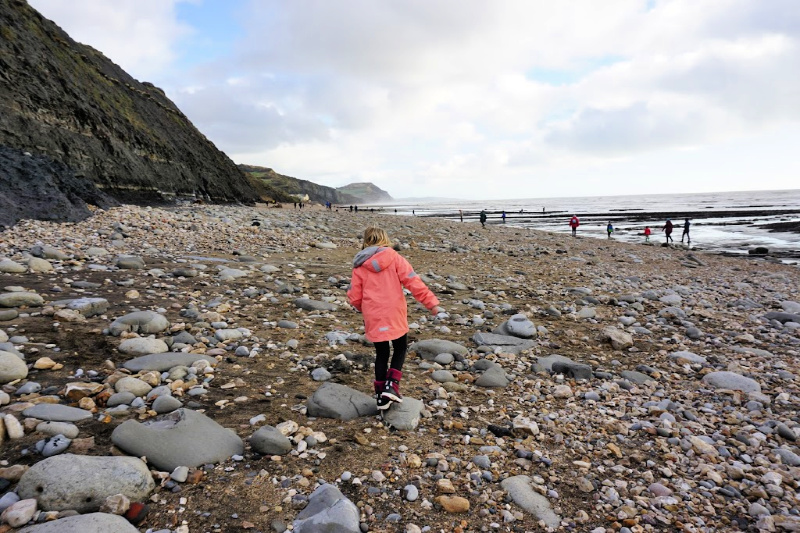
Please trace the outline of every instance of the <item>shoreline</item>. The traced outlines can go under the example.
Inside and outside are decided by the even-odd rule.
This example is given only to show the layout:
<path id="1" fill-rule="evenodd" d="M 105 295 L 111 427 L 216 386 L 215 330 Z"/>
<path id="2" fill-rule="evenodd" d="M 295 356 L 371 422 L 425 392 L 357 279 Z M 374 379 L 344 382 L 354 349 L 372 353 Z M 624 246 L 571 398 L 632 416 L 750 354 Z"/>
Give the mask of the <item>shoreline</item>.
<path id="1" fill-rule="evenodd" d="M 113 320 L 138 309 L 163 313 L 171 326 L 154 337 L 171 341 L 184 332 L 194 338 L 185 351 L 217 358 L 213 379 L 193 385 L 206 393 L 173 392 L 176 399 L 235 432 L 245 443 L 241 459 L 189 470 L 194 482 L 170 481 L 156 489 L 142 530 L 187 526 L 190 531 L 272 530 L 274 519 L 289 525 L 321 481 L 334 484 L 358 507 L 359 519 L 369 531 L 416 531 L 410 525 L 457 531 L 536 531 L 539 518 L 516 503 L 503 480 L 524 476 L 569 530 L 637 528 L 647 532 L 690 525 L 701 532 L 780 523 L 800 525 L 793 486 L 798 482 L 800 339 L 793 325 L 761 318 L 769 312 L 784 312 L 783 302 L 800 302 L 800 270 L 768 261 L 743 261 L 714 254 L 593 239 L 496 224 L 486 233 L 478 226 L 420 216 L 398 219 L 389 213 L 327 211 L 320 206 L 297 209 L 206 205 L 165 209 L 122 206 L 70 225 L 25 220 L 0 235 L 0 255 L 26 267 L 25 272 L 0 274 L 4 287 L 17 286 L 37 292 L 45 301 L 0 324 L 31 363 L 47 356 L 64 368 L 30 369 L 26 379 L 4 387 L 10 398 L 0 412 L 18 418 L 25 430 L 22 438 L 6 439 L 0 457 L 11 465 L 31 466 L 44 458 L 28 451 L 45 436 L 22 413 L 22 404 L 57 402 L 90 409 L 92 418 L 76 423 L 87 455 L 108 456 L 116 452 L 109 436 L 125 420 L 153 420 L 152 402 L 110 414 L 101 392 L 80 403 L 64 396 L 67 383 L 92 381 L 110 390 L 121 376 L 155 378 L 120 369 L 133 356 L 119 351 L 126 336 L 103 335 Z M 351 262 L 366 224 L 381 224 L 441 301 L 449 317 L 432 320 L 412 300 L 409 305 L 410 341 L 448 340 L 466 349 L 447 364 L 422 359 L 420 351 L 410 353 L 404 368 L 403 395 L 421 400 L 423 409 L 414 430 L 392 430 L 373 415 L 345 421 L 307 415 L 309 401 L 321 384 L 311 373 L 323 367 L 333 382 L 370 394 L 374 349 L 360 342 L 361 318 L 345 302 Z M 539 332 L 519 353 L 474 342 L 474 334 L 495 331 L 516 312 L 526 315 Z M 256 453 L 249 439 L 261 426 L 291 423 L 291 451 L 283 456 Z M 87 297 L 104 298 L 109 306 L 101 315 L 82 318 L 53 307 L 53 301 Z M 48 259 L 52 272 L 29 272 L 27 253 L 38 244 L 58 248 L 65 256 Z M 728 371 L 755 382 L 759 389 L 732 390 L 707 376 Z M 579 364 L 551 374 L 540 367 L 556 354 Z M 304 311 L 294 304 L 301 296 L 334 305 L 336 310 Z M 117 268 L 119 253 L 143 258 L 143 268 Z M 214 341 L 224 330 L 247 329 L 239 340 Z M 449 510 L 456 497 L 468 502 L 470 516 Z M 489 368 L 498 368 L 499 386 L 483 387 Z M 13 392 L 31 380 L 43 390 L 18 396 Z M 412 484 L 419 498 L 404 497 Z"/>

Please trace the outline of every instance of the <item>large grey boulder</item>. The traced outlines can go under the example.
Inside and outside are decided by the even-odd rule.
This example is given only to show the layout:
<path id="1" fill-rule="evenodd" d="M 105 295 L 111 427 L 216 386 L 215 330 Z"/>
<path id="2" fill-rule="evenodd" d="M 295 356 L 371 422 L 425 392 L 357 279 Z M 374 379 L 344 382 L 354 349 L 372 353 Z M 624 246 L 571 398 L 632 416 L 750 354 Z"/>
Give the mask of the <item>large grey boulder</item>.
<path id="1" fill-rule="evenodd" d="M 17 491 L 22 499 L 35 498 L 40 509 L 47 511 L 58 511 L 72 509 L 82 513 L 97 511 L 108 496 L 123 494 L 133 501 L 146 500 L 156 486 L 146 464 L 136 457 L 88 456 L 64 454 L 51 457 L 38 462 L 25 472 L 18 483 Z"/>
<path id="2" fill-rule="evenodd" d="M 504 353 L 518 354 L 522 351 L 527 350 L 535 346 L 536 342 L 531 340 L 518 338 L 513 336 L 481 332 L 476 332 L 471 339 L 479 346 L 490 346 L 496 351 L 498 350 Z"/>
<path id="3" fill-rule="evenodd" d="M 24 410 L 23 415 L 27 417 L 34 418 L 46 421 L 69 422 L 75 422 L 92 418 L 92 413 L 86 410 L 65 405 L 59 404 L 40 403 Z"/>
<path id="4" fill-rule="evenodd" d="M 703 377 L 702 381 L 710 386 L 721 389 L 733 390 L 737 390 L 745 392 L 755 392 L 760 393 L 761 389 L 760 384 L 756 381 L 752 379 L 730 371 L 719 371 L 707 374 Z"/>
<path id="5" fill-rule="evenodd" d="M 297 516 L 293 523 L 293 533 L 360 533 L 360 513 L 357 507 L 334 486 L 330 484 L 324 484 L 317 488 L 309 497 L 309 503 Z"/>
<path id="6" fill-rule="evenodd" d="M 501 486 L 509 495 L 514 502 L 525 511 L 533 515 L 538 520 L 544 521 L 547 527 L 551 528 L 555 528 L 559 527 L 561 519 L 553 510 L 548 499 L 544 496 L 538 493 L 531 485 L 532 481 L 530 477 L 523 475 L 508 477 L 501 482 Z"/>
<path id="7" fill-rule="evenodd" d="M 415 430 L 418 425 L 424 405 L 422 401 L 405 396 L 402 403 L 393 403 L 390 408 L 383 413 L 383 422 L 397 430 L 408 431 Z"/>
<path id="8" fill-rule="evenodd" d="M 0 384 L 5 384 L 18 379 L 23 379 L 27 376 L 28 372 L 27 366 L 23 360 L 15 354 L 4 351 L 0 351 Z"/>
<path id="9" fill-rule="evenodd" d="M 305 310 L 310 311 L 336 311 L 339 307 L 331 303 L 304 298 L 299 298 L 294 300 L 294 304 L 298 307 Z"/>
<path id="10" fill-rule="evenodd" d="M 364 416 L 374 416 L 378 412 L 375 399 L 371 396 L 340 384 L 326 382 L 317 389 L 308 401 L 307 410 L 309 416 L 339 419 L 347 421 Z"/>
<path id="11" fill-rule="evenodd" d="M 18 531 L 18 533 L 137 533 L 140 531 L 123 517 L 117 515 L 106 513 L 92 513 L 82 515 L 72 516 L 23 528 Z"/>
<path id="12" fill-rule="evenodd" d="M 291 442 L 286 436 L 273 426 L 265 425 L 258 429 L 250 438 L 250 443 L 253 450 L 263 455 L 283 455 L 290 452 L 293 447 Z"/>
<path id="13" fill-rule="evenodd" d="M 776 320 L 781 323 L 791 322 L 800 323 L 800 314 L 796 314 L 787 312 L 769 312 L 764 315 L 764 317 L 769 320 Z"/>
<path id="14" fill-rule="evenodd" d="M 161 372 L 169 370 L 177 366 L 190 366 L 195 362 L 199 360 L 204 360 L 215 366 L 218 361 L 213 357 L 206 355 L 177 352 L 164 353 L 150 354 L 132 359 L 123 363 L 123 367 L 133 372 L 138 372 L 152 370 Z"/>
<path id="15" fill-rule="evenodd" d="M 418 354 L 422 359 L 432 361 L 438 355 L 442 353 L 448 353 L 454 355 L 466 356 L 468 353 L 468 349 L 460 344 L 446 340 L 440 339 L 428 339 L 413 343 L 409 348 L 410 352 Z"/>
<path id="16" fill-rule="evenodd" d="M 164 315 L 151 311 L 137 311 L 116 319 L 110 326 L 111 335 L 118 336 L 125 332 L 133 332 L 143 334 L 154 334 L 164 331 L 170 324 Z"/>
<path id="17" fill-rule="evenodd" d="M 160 470 L 171 471 L 180 466 L 194 467 L 209 463 L 216 463 L 243 452 L 244 445 L 241 439 L 232 431 L 221 426 L 203 414 L 187 409 L 179 409 L 168 414 L 159 416 L 141 423 L 131 420 L 126 421 L 115 429 L 111 436 L 112 442 L 125 452 L 137 457 L 145 456 L 148 462 Z"/>
<path id="18" fill-rule="evenodd" d="M 30 292 L 8 292 L 4 293 L 0 293 L 0 307 L 11 308 L 22 307 L 20 306 L 37 307 L 42 306 L 44 302 L 43 298 L 38 294 Z"/>

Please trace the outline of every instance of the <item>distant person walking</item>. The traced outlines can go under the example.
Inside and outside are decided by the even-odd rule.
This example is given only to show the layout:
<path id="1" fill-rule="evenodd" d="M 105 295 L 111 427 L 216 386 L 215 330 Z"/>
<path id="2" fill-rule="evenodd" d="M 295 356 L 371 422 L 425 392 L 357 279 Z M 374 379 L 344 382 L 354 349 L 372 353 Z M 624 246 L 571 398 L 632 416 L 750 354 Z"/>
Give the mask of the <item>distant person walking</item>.
<path id="1" fill-rule="evenodd" d="M 464 219 L 463 218 L 463 211 L 461 210 L 459 210 L 460 220 L 462 223 Z"/>
<path id="2" fill-rule="evenodd" d="M 480 221 L 483 227 L 485 228 L 485 224 L 487 220 L 487 215 L 485 210 L 482 210 L 480 213 Z"/>
<path id="3" fill-rule="evenodd" d="M 673 230 L 673 224 L 670 219 L 667 219 L 665 226 L 661 230 L 665 232 L 666 237 L 666 241 L 667 245 L 670 242 L 674 242 L 674 241 L 671 236 L 671 234 Z"/>
<path id="4" fill-rule="evenodd" d="M 503 209 L 502 214 L 502 223 L 505 224 L 506 222 L 506 213 Z"/>
<path id="5" fill-rule="evenodd" d="M 645 231 L 644 229 L 645 241 L 648 242 L 649 242 L 651 233 L 651 230 L 649 226 L 646 226 Z"/>
<path id="6" fill-rule="evenodd" d="M 569 226 L 571 227 L 572 237 L 576 237 L 577 228 L 579 227 L 580 223 L 578 218 L 576 215 L 572 215 L 574 216 L 570 219 Z"/>
<path id="7" fill-rule="evenodd" d="M 686 218 L 684 223 L 682 236 L 681 241 L 682 244 L 684 242 L 684 238 L 685 236 L 687 240 L 689 245 L 691 244 L 690 233 L 690 222 L 688 218 Z"/>
<path id="8" fill-rule="evenodd" d="M 613 225 L 612 224 L 610 220 L 607 226 L 607 228 L 608 239 L 612 239 L 612 234 L 614 231 Z"/>

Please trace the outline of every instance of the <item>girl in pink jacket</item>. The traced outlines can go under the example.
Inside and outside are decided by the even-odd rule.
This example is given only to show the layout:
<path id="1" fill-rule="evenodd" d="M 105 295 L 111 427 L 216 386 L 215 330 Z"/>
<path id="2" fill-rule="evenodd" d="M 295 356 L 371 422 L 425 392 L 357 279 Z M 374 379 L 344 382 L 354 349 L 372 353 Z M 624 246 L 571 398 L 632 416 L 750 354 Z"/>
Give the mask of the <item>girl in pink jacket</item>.
<path id="1" fill-rule="evenodd" d="M 408 327 L 407 318 L 407 304 L 402 287 L 409 289 L 413 296 L 435 315 L 440 312 L 439 301 L 414 271 L 408 261 L 391 248 L 391 243 L 385 231 L 376 227 L 369 227 L 365 230 L 362 250 L 354 256 L 351 287 L 347 294 L 350 303 L 363 314 L 366 338 L 374 344 L 376 350 L 375 377 L 374 386 L 379 410 L 389 409 L 391 402 L 403 402 L 398 386 L 402 376 L 402 367 L 406 356 Z M 387 369 L 390 353 L 389 340 L 394 350 L 390 368 Z"/>

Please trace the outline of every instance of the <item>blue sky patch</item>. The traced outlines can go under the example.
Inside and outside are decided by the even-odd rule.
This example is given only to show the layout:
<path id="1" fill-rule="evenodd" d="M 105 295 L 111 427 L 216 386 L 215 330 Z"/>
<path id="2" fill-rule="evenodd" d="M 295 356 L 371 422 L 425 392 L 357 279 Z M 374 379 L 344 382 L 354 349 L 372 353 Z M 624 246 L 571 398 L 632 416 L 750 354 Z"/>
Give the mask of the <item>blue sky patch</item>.
<path id="1" fill-rule="evenodd" d="M 179 63 L 186 68 L 217 58 L 231 54 L 233 50 L 233 44 L 243 30 L 240 22 L 240 17 L 246 4 L 246 0 L 202 0 L 198 2 L 181 2 L 176 5 L 176 12 L 178 20 L 182 23 L 188 25 L 193 29 L 193 33 L 182 41 L 179 46 Z"/>
<path id="2" fill-rule="evenodd" d="M 619 62 L 624 61 L 624 57 L 611 55 L 593 58 L 589 58 L 579 61 L 575 67 L 570 69 L 558 69 L 536 68 L 528 70 L 525 74 L 527 79 L 555 86 L 567 85 L 575 83 L 595 71 Z"/>

